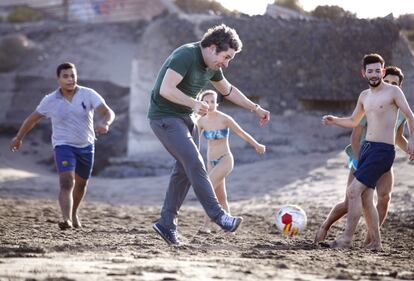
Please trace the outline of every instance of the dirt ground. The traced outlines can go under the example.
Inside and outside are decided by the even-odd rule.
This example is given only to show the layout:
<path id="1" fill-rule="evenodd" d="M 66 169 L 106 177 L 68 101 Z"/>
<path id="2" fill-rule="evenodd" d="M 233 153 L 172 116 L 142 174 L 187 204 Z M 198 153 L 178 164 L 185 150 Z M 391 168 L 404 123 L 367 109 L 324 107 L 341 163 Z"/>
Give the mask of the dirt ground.
<path id="1" fill-rule="evenodd" d="M 226 234 L 216 229 L 211 235 L 198 234 L 198 230 L 203 220 L 203 213 L 198 203 L 190 195 L 179 216 L 179 233 L 184 244 L 178 248 L 169 247 L 151 230 L 152 222 L 157 219 L 166 186 L 167 177 L 139 179 L 94 179 L 90 185 L 90 193 L 82 206 L 81 215 L 84 226 L 82 230 L 59 231 L 57 225 L 60 215 L 55 195 L 49 191 L 55 188 L 56 175 L 46 171 L 29 172 L 16 170 L 4 161 L 0 170 L 0 280 L 340 280 L 413 280 L 414 221 L 413 210 L 414 179 L 412 175 L 412 166 L 401 152 L 397 155 L 395 166 L 396 182 L 389 215 L 382 229 L 383 251 L 377 252 L 365 251 L 360 246 L 365 236 L 365 226 L 361 219 L 352 250 L 334 250 L 327 247 L 327 242 L 317 247 L 312 244 L 315 232 L 333 204 L 343 197 L 347 171 L 344 167 L 345 157 L 343 153 L 330 153 L 308 156 L 297 160 L 287 157 L 237 166 L 228 182 L 230 194 L 234 194 L 231 205 L 232 213 L 242 215 L 245 220 L 236 235 Z M 295 239 L 284 238 L 274 225 L 274 216 L 277 209 L 284 204 L 299 204 L 308 214 L 308 228 Z M 116 193 L 111 188 L 121 194 L 125 191 L 125 197 L 135 198 L 137 203 L 122 203 L 122 196 L 112 204 L 105 203 Z M 326 242 L 332 241 L 344 226 L 344 219 L 333 226 Z M 278 185 L 275 177 L 288 177 L 293 168 L 281 163 L 289 163 L 296 167 L 295 176 Z M 258 188 L 243 188 L 243 182 Z M 311 168 L 317 158 L 321 164 Z M 266 189 L 274 181 L 276 187 Z M 107 191 L 100 193 L 95 190 L 101 188 Z M 253 176 L 265 170 L 260 177 Z M 135 184 L 135 189 L 126 188 Z"/>

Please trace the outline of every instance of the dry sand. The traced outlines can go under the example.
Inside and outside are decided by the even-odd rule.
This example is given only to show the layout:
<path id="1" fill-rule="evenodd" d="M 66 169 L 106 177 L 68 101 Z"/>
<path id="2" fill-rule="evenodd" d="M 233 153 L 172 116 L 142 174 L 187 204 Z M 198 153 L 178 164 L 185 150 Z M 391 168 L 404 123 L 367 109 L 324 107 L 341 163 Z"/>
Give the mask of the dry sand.
<path id="1" fill-rule="evenodd" d="M 1 138 L 0 170 L 0 280 L 323 280 L 413 280 L 414 220 L 414 186 L 413 167 L 399 151 L 395 165 L 396 182 L 389 215 L 382 229 L 383 252 L 371 252 L 359 248 L 365 236 L 365 227 L 362 219 L 355 237 L 354 248 L 349 250 L 333 250 L 323 244 L 317 248 L 312 243 L 316 229 L 325 217 L 332 205 L 344 196 L 347 171 L 344 166 L 346 156 L 339 151 L 328 153 L 311 153 L 301 157 L 290 155 L 236 166 L 228 181 L 232 212 L 243 216 L 245 220 L 236 235 L 229 235 L 217 230 L 211 235 L 203 235 L 196 233 L 203 220 L 203 211 L 191 193 L 180 213 L 179 232 L 185 245 L 175 248 L 168 247 L 151 229 L 152 222 L 157 219 L 166 188 L 168 176 L 130 179 L 114 179 L 92 178 L 87 196 L 80 213 L 84 226 L 83 230 L 59 231 L 57 225 L 60 215 L 56 199 L 57 193 L 57 176 L 43 165 L 36 164 L 36 156 L 29 153 L 32 148 L 21 154 L 11 154 L 4 149 L 9 139 Z M 275 210 L 285 204 L 299 204 L 308 214 L 308 228 L 296 239 L 285 239 L 273 225 Z M 329 243 L 345 225 L 343 220 L 335 225 L 327 238 Z"/>

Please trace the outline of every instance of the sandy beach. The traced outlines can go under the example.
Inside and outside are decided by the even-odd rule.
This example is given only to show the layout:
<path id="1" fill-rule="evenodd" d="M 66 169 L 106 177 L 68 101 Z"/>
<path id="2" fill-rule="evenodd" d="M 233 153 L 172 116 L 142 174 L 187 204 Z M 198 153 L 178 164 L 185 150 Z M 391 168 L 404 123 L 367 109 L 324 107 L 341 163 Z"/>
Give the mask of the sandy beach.
<path id="1" fill-rule="evenodd" d="M 296 155 L 270 158 L 248 164 L 237 165 L 228 180 L 228 187 L 232 213 L 242 215 L 245 220 L 235 235 L 228 235 L 216 228 L 211 235 L 199 234 L 198 230 L 203 220 L 203 212 L 193 193 L 189 194 L 179 216 L 179 232 L 183 245 L 175 248 L 167 246 L 152 230 L 152 224 L 158 217 L 169 176 L 122 179 L 95 178 L 91 180 L 87 196 L 80 213 L 84 228 L 80 230 L 60 231 L 57 226 L 60 216 L 57 200 L 57 177 L 51 169 L 35 162 L 30 154 L 13 154 L 2 149 L 0 173 L 0 280 L 396 280 L 413 280 L 414 221 L 413 212 L 414 179 L 412 175 L 412 166 L 400 150 L 396 155 L 395 168 L 396 181 L 389 215 L 382 228 L 383 252 L 364 251 L 361 247 L 365 234 L 365 226 L 362 218 L 351 250 L 335 250 L 328 248 L 327 242 L 315 247 L 312 243 L 316 230 L 328 213 L 332 205 L 343 198 L 347 174 L 345 153 L 339 150 L 325 153 L 310 153 L 301 158 Z M 274 225 L 275 210 L 286 204 L 297 204 L 305 210 L 308 216 L 308 227 L 297 237 L 292 239 L 284 238 Z M 331 230 L 325 242 L 332 241 L 343 228 L 345 220 L 341 219 Z M 1 138 L 3 148 L 8 143 L 8 138 Z"/>

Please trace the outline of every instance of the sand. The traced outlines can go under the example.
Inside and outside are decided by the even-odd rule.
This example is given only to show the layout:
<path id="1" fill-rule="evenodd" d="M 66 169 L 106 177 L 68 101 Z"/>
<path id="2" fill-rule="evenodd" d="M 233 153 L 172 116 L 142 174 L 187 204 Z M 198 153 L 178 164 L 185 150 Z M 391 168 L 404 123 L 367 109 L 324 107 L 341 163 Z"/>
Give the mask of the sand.
<path id="1" fill-rule="evenodd" d="M 344 196 L 347 172 L 344 153 L 339 150 L 325 153 L 310 153 L 301 157 L 289 154 L 247 164 L 237 164 L 228 181 L 232 213 L 244 216 L 245 221 L 234 236 L 215 229 L 211 235 L 198 234 L 198 230 L 203 220 L 203 211 L 193 194 L 189 194 L 179 217 L 179 233 L 184 244 L 176 248 L 167 246 L 151 229 L 152 223 L 157 219 L 169 176 L 123 179 L 108 179 L 96 177 L 91 180 L 87 196 L 80 213 L 84 228 L 80 230 L 60 231 L 57 226 L 60 216 L 57 200 L 57 177 L 47 166 L 35 162 L 37 156 L 29 153 L 12 154 L 4 149 L 9 139 L 2 136 L 0 141 L 3 148 L 0 154 L 0 280 L 353 280 L 413 280 L 414 221 L 413 210 L 414 179 L 412 175 L 412 165 L 402 153 L 398 152 L 395 164 L 396 181 L 389 215 L 382 229 L 383 251 L 377 252 L 363 250 L 360 246 L 365 236 L 365 226 L 362 219 L 356 234 L 353 248 L 348 250 L 330 250 L 325 242 L 316 247 L 312 243 L 315 232 L 329 211 L 330 207 Z M 274 216 L 277 209 L 284 204 L 299 204 L 308 214 L 308 225 L 305 231 L 295 238 L 284 238 L 274 225 Z M 326 242 L 332 241 L 343 228 L 344 219 L 332 227 Z"/>

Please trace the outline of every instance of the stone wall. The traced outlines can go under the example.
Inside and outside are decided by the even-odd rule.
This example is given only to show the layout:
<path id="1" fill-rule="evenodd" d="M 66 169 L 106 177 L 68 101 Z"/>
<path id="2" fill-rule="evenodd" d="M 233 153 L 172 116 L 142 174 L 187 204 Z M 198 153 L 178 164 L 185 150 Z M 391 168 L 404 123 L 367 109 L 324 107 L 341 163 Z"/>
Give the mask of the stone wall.
<path id="1" fill-rule="evenodd" d="M 393 64 L 401 61 L 394 60 L 393 51 L 401 42 L 399 29 L 392 21 L 379 19 L 375 20 L 343 19 L 333 21 L 327 20 L 292 20 L 275 19 L 264 16 L 255 17 L 225 17 L 220 20 L 205 22 L 200 27 L 205 30 L 209 27 L 222 22 L 236 29 L 244 44 L 243 51 L 237 55 L 225 72 L 227 78 L 250 96 L 258 96 L 274 112 L 288 108 L 301 108 L 301 100 L 326 101 L 335 101 L 339 105 L 343 102 L 355 101 L 359 93 L 368 86 L 360 74 L 361 66 L 361 60 L 364 54 L 375 52 L 380 53 L 385 59 L 387 64 Z M 413 62 L 413 55 L 408 51 L 404 49 L 401 55 L 408 62 Z M 406 84 L 414 82 L 406 80 Z"/>

